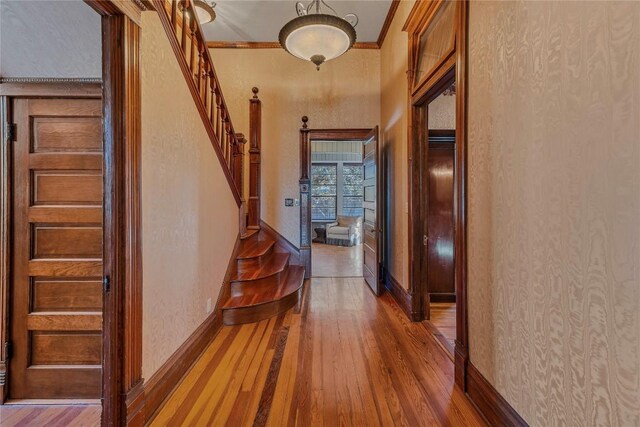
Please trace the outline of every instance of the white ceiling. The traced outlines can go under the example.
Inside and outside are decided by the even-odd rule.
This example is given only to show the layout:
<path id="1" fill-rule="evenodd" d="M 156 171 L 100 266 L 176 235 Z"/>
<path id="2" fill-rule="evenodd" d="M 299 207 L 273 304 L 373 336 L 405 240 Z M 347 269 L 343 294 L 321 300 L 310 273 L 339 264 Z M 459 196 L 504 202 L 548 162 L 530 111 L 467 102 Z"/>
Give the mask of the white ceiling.
<path id="1" fill-rule="evenodd" d="M 217 16 L 214 22 L 203 25 L 206 41 L 238 41 L 261 42 L 273 42 L 278 40 L 278 34 L 283 25 L 297 16 L 295 9 L 296 1 L 268 0 L 257 1 L 251 0 L 218 0 L 215 9 Z M 338 16 L 343 17 L 348 13 L 354 13 L 358 15 L 359 21 L 356 30 L 358 42 L 376 42 L 390 7 L 392 0 L 364 0 L 356 1 L 334 0 L 324 0 L 338 12 Z M 304 0 L 303 4 L 308 5 L 311 0 Z"/>

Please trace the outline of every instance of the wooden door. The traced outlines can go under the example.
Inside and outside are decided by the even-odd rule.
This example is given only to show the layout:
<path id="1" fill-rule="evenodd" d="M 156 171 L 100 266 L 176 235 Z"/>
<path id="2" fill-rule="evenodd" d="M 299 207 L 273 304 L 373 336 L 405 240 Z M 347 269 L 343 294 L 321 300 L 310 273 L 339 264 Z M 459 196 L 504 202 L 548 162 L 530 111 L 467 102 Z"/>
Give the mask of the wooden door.
<path id="1" fill-rule="evenodd" d="M 17 132 L 13 148 L 13 258 L 11 316 L 11 335 L 13 355 L 10 361 L 9 396 L 13 399 L 101 398 L 102 297 L 102 204 L 103 196 L 101 99 L 15 99 L 13 106 Z"/>
<path id="2" fill-rule="evenodd" d="M 379 216 L 382 199 L 379 194 L 381 187 L 381 175 L 378 170 L 379 161 L 378 138 L 378 127 L 376 126 L 366 138 L 364 144 L 363 175 L 363 205 L 364 211 L 363 232 L 364 238 L 363 275 L 367 283 L 376 295 L 380 295 L 382 289 L 379 281 L 381 246 L 381 230 Z"/>
<path id="3" fill-rule="evenodd" d="M 426 250 L 427 264 L 426 274 L 427 278 L 428 302 L 455 302 L 454 269 L 454 177 L 455 131 L 443 131 L 435 133 L 432 130 L 429 134 L 429 150 L 427 164 L 428 194 L 427 213 L 427 246 Z"/>

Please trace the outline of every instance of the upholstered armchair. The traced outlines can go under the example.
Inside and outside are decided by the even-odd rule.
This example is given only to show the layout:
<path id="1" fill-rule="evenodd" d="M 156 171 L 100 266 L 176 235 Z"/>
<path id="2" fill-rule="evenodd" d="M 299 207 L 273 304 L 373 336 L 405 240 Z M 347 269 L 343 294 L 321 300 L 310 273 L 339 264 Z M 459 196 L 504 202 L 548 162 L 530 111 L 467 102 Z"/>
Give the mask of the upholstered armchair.
<path id="1" fill-rule="evenodd" d="M 326 243 L 329 244 L 343 246 L 352 246 L 362 244 L 362 237 L 363 219 L 359 216 L 355 217 L 351 216 L 338 216 L 336 221 L 332 223 L 326 224 Z"/>

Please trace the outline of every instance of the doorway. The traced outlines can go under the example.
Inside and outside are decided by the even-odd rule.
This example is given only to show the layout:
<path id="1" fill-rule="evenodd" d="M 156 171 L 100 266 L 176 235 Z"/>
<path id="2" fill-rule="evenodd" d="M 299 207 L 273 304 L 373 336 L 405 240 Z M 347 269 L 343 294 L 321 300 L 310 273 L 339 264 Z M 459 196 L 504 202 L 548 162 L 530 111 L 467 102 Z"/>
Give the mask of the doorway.
<path id="1" fill-rule="evenodd" d="M 420 144 L 424 154 L 421 175 L 422 201 L 419 215 L 421 219 L 423 234 L 423 246 L 420 257 L 422 267 L 420 271 L 421 292 L 420 296 L 429 328 L 442 345 L 453 355 L 456 337 L 456 300 L 455 277 L 455 201 L 456 175 L 455 170 L 456 148 L 456 93 L 455 76 L 452 70 L 433 86 L 433 90 L 429 91 L 423 102 L 417 105 L 421 118 Z"/>
<path id="2" fill-rule="evenodd" d="M 377 166 L 378 160 L 377 137 L 377 127 L 373 129 L 340 129 L 316 130 L 302 129 L 302 183 L 305 179 L 304 172 L 308 170 L 308 206 L 304 205 L 305 197 L 301 197 L 301 230 L 308 230 L 312 239 L 308 248 L 309 266 L 313 277 L 363 277 L 374 292 L 379 295 L 379 228 L 377 224 L 378 200 L 378 183 Z M 301 232 L 301 256 L 305 256 L 304 233 Z M 305 166 L 305 156 L 308 162 Z"/>

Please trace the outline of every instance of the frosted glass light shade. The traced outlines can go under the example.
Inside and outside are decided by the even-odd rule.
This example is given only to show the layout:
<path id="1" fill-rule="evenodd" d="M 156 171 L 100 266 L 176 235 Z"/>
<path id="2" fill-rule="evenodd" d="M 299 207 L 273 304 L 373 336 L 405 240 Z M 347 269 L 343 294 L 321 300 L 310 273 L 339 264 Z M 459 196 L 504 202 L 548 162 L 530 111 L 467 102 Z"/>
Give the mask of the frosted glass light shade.
<path id="1" fill-rule="evenodd" d="M 354 44 L 356 37 L 355 29 L 345 20 L 335 16 L 322 14 L 312 14 L 298 17 L 286 24 L 280 32 L 279 38 L 281 46 L 289 53 L 301 59 L 313 62 L 318 66 L 324 62 L 338 57 L 350 49 Z"/>
<path id="2" fill-rule="evenodd" d="M 206 1 L 200 0 L 194 0 L 193 4 L 196 15 L 196 19 L 197 19 L 200 25 L 202 25 L 211 22 L 216 18 L 216 14 L 211 4 L 207 3 Z"/>

